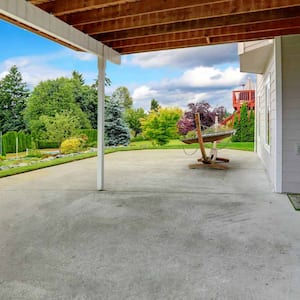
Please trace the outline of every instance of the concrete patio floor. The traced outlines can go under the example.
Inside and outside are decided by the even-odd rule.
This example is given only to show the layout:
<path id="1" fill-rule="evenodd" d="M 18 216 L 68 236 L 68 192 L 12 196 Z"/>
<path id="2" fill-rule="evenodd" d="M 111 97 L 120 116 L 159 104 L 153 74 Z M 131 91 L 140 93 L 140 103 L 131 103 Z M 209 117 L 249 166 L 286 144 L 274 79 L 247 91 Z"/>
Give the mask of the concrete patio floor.
<path id="1" fill-rule="evenodd" d="M 223 150 L 221 155 L 231 159 L 229 171 L 205 169 L 190 170 L 187 165 L 195 162 L 197 156 L 186 156 L 182 150 L 157 150 L 114 153 L 106 156 L 106 192 L 96 192 L 96 159 L 89 159 L 6 178 L 0 179 L 0 299 L 206 299 L 277 299 L 300 299 L 300 212 L 296 212 L 289 202 L 287 196 L 273 193 L 264 170 L 255 153 Z"/>

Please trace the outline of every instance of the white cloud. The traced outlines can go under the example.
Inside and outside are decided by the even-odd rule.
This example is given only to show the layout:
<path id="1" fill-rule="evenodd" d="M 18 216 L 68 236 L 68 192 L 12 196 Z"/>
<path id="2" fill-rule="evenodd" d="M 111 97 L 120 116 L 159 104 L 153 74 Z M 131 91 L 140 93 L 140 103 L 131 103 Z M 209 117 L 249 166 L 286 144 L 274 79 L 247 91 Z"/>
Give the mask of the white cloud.
<path id="1" fill-rule="evenodd" d="M 84 52 L 74 52 L 73 50 L 74 57 L 82 61 L 92 61 L 96 60 L 96 55 L 90 53 Z"/>
<path id="2" fill-rule="evenodd" d="M 205 101 L 209 102 L 213 106 L 225 106 L 230 111 L 232 110 L 231 95 L 233 90 L 239 87 L 246 79 L 246 75 L 242 73 L 236 68 L 229 67 L 223 70 L 215 67 L 197 67 L 186 71 L 179 77 L 174 79 L 166 79 L 160 82 L 155 82 L 147 85 L 143 85 L 134 89 L 132 95 L 135 107 L 142 107 L 147 110 L 149 109 L 151 99 L 154 98 L 163 106 L 178 106 L 185 109 L 188 103 L 192 102 Z"/>
<path id="3" fill-rule="evenodd" d="M 132 96 L 134 102 L 138 102 L 139 100 L 150 99 L 155 98 L 157 95 L 157 91 L 145 85 L 143 85 L 135 89 L 134 90 Z"/>
<path id="4" fill-rule="evenodd" d="M 16 65 L 21 73 L 24 81 L 31 87 L 37 85 L 41 81 L 45 80 L 52 79 L 63 76 L 67 76 L 70 74 L 65 70 L 56 68 L 47 63 L 47 59 L 43 56 L 29 56 L 25 57 L 16 57 L 5 60 L 0 66 L 0 70 L 4 70 L 0 73 L 5 76 L 10 68 L 14 65 Z"/>
<path id="5" fill-rule="evenodd" d="M 162 51 L 144 53 L 125 56 L 123 59 L 123 63 L 129 65 L 135 65 L 143 68 L 164 67 L 188 68 L 202 65 L 203 66 L 207 66 L 218 65 L 226 63 L 238 63 L 237 48 L 236 44 L 227 44 L 225 45 L 207 46 L 197 47 L 182 49 Z"/>
<path id="6" fill-rule="evenodd" d="M 202 88 L 206 87 L 224 87 L 236 85 L 240 85 L 246 74 L 241 73 L 238 68 L 229 67 L 224 70 L 219 69 L 214 67 L 203 67 L 201 66 L 185 71 L 181 78 L 174 80 L 171 84 L 181 85 L 185 86 Z"/>
<path id="7" fill-rule="evenodd" d="M 39 82 L 64 76 L 65 77 L 70 77 L 73 70 L 76 69 L 77 64 L 76 61 L 89 61 L 96 58 L 94 56 L 88 53 L 79 53 L 68 49 L 64 49 L 60 51 L 44 55 L 22 56 L 16 57 L 12 57 L 0 63 L 0 78 L 4 77 L 12 66 L 16 65 L 21 73 L 24 81 L 31 87 L 33 87 L 39 83 Z M 97 72 L 84 72 L 83 75 L 87 82 L 87 83 L 91 83 L 95 81 L 97 77 Z M 59 65 L 59 61 L 64 60 L 68 62 L 68 66 L 67 67 Z"/>

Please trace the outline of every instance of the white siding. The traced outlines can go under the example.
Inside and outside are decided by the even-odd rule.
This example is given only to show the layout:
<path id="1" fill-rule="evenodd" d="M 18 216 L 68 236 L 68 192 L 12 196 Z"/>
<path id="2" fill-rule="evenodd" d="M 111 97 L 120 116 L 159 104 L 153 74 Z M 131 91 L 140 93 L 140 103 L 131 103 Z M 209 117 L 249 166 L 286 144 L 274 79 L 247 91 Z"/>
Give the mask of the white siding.
<path id="1" fill-rule="evenodd" d="M 297 152 L 297 145 L 300 145 L 300 35 L 295 36 L 288 36 L 282 37 L 282 137 L 283 145 L 282 168 L 282 192 L 289 192 L 300 193 L 300 156 Z"/>
<path id="2" fill-rule="evenodd" d="M 266 169 L 275 191 L 280 192 L 300 193 L 300 35 L 278 37 L 275 40 L 273 50 L 268 56 L 264 63 L 265 68 L 261 75 L 257 75 L 256 108 L 256 150 Z M 271 92 L 270 101 L 270 147 L 267 146 L 266 127 L 265 84 L 270 77 L 270 88 Z"/>
<path id="3" fill-rule="evenodd" d="M 275 48 L 266 65 L 267 67 L 262 75 L 257 75 L 256 106 L 256 124 L 257 126 L 256 131 L 257 135 L 256 140 L 256 148 L 258 155 L 261 159 L 274 186 L 276 181 L 275 158 L 275 151 L 274 153 L 276 139 L 275 138 L 276 134 L 275 130 L 276 128 L 275 124 L 276 114 L 276 85 L 275 62 Z M 265 96 L 266 91 L 265 88 L 267 81 L 270 80 L 270 146 L 267 145 L 266 126 L 266 112 L 267 108 L 265 104 Z"/>

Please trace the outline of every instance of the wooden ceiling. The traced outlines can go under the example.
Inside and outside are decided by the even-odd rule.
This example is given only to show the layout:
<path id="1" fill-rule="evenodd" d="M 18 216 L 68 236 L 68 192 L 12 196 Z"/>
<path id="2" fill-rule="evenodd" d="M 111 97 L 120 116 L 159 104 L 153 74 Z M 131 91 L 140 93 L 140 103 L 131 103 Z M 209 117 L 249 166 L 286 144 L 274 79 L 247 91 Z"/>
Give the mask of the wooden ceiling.
<path id="1" fill-rule="evenodd" d="M 236 42 L 272 38 L 276 36 L 300 33 L 300 0 L 71 0 L 26 0 L 47 12 L 54 15 L 65 22 L 123 54 L 127 54 L 151 51 Z"/>

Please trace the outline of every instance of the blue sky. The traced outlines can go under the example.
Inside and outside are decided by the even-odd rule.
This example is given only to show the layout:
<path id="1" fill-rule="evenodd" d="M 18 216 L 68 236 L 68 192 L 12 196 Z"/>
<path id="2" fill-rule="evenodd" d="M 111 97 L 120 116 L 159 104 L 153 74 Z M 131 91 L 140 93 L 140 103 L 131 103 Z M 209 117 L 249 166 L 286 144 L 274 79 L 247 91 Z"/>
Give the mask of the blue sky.
<path id="1" fill-rule="evenodd" d="M 248 74 L 240 73 L 236 44 L 226 44 L 228 45 L 200 47 L 167 51 L 152 52 L 140 54 L 122 56 L 122 65 L 115 65 L 108 62 L 106 73 L 112 82 L 112 86 L 106 89 L 106 94 L 110 95 L 118 86 L 127 86 L 133 98 L 135 107 L 142 107 L 147 110 L 153 97 L 163 106 L 177 106 L 185 108 L 188 103 L 203 100 L 208 101 L 212 106 L 223 105 L 231 111 L 231 90 L 240 89 L 242 84 L 246 81 Z M 0 54 L 0 78 L 6 75 L 11 65 L 17 65 L 22 74 L 24 80 L 32 88 L 42 80 L 52 79 L 62 76 L 70 76 L 73 70 L 81 72 L 88 84 L 92 83 L 97 77 L 97 64 L 96 57 L 88 53 L 76 52 L 25 30 L 0 20 L 1 49 Z"/>

